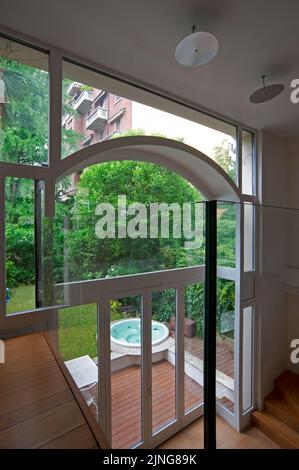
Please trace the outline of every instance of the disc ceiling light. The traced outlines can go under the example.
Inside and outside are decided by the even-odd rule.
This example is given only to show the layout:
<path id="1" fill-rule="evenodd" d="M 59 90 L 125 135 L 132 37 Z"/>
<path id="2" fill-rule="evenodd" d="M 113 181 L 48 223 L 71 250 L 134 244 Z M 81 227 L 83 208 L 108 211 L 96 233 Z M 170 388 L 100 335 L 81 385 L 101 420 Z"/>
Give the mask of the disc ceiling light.
<path id="1" fill-rule="evenodd" d="M 191 34 L 182 39 L 175 49 L 175 58 L 177 62 L 181 65 L 188 67 L 193 67 L 200 66 L 206 64 L 212 60 L 217 54 L 219 47 L 219 43 L 217 38 L 211 33 L 202 31 L 198 32 L 195 31 L 196 27 L 197 26 L 193 26 Z"/>
<path id="2" fill-rule="evenodd" d="M 256 104 L 264 103 L 273 99 L 280 95 L 284 89 L 284 85 L 280 84 L 266 85 L 265 82 L 266 75 L 262 75 L 263 87 L 260 88 L 254 92 L 250 95 L 249 99 L 251 103 Z"/>

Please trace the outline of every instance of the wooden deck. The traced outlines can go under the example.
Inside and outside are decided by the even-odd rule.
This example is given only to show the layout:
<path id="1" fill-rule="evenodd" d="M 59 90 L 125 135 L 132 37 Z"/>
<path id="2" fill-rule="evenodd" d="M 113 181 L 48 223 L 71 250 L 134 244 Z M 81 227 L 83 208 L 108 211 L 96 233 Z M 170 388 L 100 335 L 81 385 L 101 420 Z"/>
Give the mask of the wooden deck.
<path id="1" fill-rule="evenodd" d="M 234 378 L 234 352 L 225 347 L 218 343 L 216 347 L 216 369 L 221 372 L 230 377 L 230 378 Z M 195 336 L 191 338 L 185 338 L 185 350 L 187 351 L 199 359 L 204 360 L 204 343 L 199 337 Z"/>
<path id="2" fill-rule="evenodd" d="M 97 442 L 68 384 L 43 335 L 38 333 L 5 341 L 6 351 L 6 363 L 0 365 L 0 448 L 5 449 L 30 448 L 82 448 L 89 449 L 98 447 Z"/>
<path id="3" fill-rule="evenodd" d="M 132 366 L 116 372 L 112 374 L 112 448 L 127 448 L 141 441 L 141 370 L 139 366 Z M 152 389 L 153 417 L 153 430 L 154 432 L 175 418 L 175 369 L 168 361 L 164 360 L 157 363 L 153 364 Z M 203 388 L 194 381 L 185 375 L 185 408 L 189 409 L 203 401 Z"/>
<path id="4" fill-rule="evenodd" d="M 133 365 L 112 373 L 111 379 L 112 411 L 112 447 L 118 449 L 131 447 L 141 441 L 141 367 Z M 175 368 L 166 359 L 152 365 L 152 374 L 153 434 L 175 418 Z M 203 387 L 185 374 L 185 407 L 186 411 L 203 402 Z M 233 379 L 233 353 L 217 344 L 217 369 Z M 203 342 L 197 337 L 185 338 L 185 349 L 199 359 L 203 360 Z M 232 412 L 234 405 L 230 400 L 224 397 L 217 400 L 224 406 Z M 97 397 L 97 387 L 93 388 L 93 393 Z"/>
<path id="5" fill-rule="evenodd" d="M 6 341 L 6 364 L 0 364 L 0 448 L 98 448 L 96 436 L 82 412 L 83 408 L 65 378 L 58 360 L 54 356 L 42 334 L 34 334 Z M 141 441 L 141 367 L 134 365 L 112 373 L 112 444 L 114 448 L 128 448 Z M 153 364 L 152 389 L 153 415 L 153 432 L 164 426 L 175 418 L 175 369 L 166 359 Z M 203 388 L 185 374 L 185 411 L 203 402 Z M 233 354 L 217 347 L 218 357 L 225 357 L 217 367 L 222 373 L 233 374 Z M 197 357 L 203 358 L 203 344 L 197 337 L 185 340 L 186 349 Z M 232 403 L 222 399 L 224 405 L 231 409 Z"/>

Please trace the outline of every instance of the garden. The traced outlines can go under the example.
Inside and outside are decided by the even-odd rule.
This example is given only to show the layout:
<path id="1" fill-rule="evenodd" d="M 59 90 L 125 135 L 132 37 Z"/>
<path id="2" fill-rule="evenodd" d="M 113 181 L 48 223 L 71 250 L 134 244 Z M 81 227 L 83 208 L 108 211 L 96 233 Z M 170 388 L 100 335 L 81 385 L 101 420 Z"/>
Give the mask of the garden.
<path id="1" fill-rule="evenodd" d="M 125 194 L 128 204 L 138 202 L 147 206 L 151 203 L 178 203 L 181 208 L 186 201 L 192 204 L 192 223 L 194 227 L 195 206 L 203 201 L 202 197 L 191 184 L 178 175 L 166 169 L 149 163 L 132 161 L 104 163 L 87 168 L 81 173 L 74 194 L 69 195 L 70 177 L 58 182 L 56 188 L 56 215 L 51 224 L 42 217 L 43 230 L 42 237 L 43 248 L 41 261 L 44 272 L 51 272 L 50 278 L 46 278 L 47 284 L 64 282 L 66 265 L 69 281 L 96 279 L 204 264 L 205 254 L 204 235 L 202 246 L 188 251 L 184 245 L 186 239 L 183 234 L 179 239 L 173 236 L 141 239 L 116 238 L 110 239 L 100 239 L 95 236 L 95 226 L 97 222 L 96 207 L 99 202 L 111 203 L 117 212 L 117 197 Z M 5 91 L 0 116 L 0 159 L 8 162 L 41 165 L 47 164 L 48 140 L 48 74 L 44 71 L 2 57 L 0 65 L 0 80 Z M 9 177 L 5 182 L 6 280 L 7 290 L 7 314 L 36 308 L 36 261 L 35 243 L 37 234 L 35 229 L 36 205 L 34 180 Z M 65 360 L 82 354 L 96 355 L 95 339 L 96 335 L 97 313 L 94 304 L 80 307 L 60 309 L 60 342 Z M 220 203 L 218 209 L 218 265 L 234 268 L 235 256 L 235 209 L 233 205 Z M 186 315 L 196 321 L 197 335 L 203 336 L 204 284 L 196 284 L 186 289 Z M 219 280 L 217 324 L 220 333 L 221 313 L 234 311 L 234 282 Z M 166 291 L 153 300 L 153 318 L 168 323 L 174 312 L 173 294 Z M 79 149 L 83 135 L 62 128 L 62 156 Z M 234 178 L 234 166 L 226 145 L 215 148 L 214 159 Z M 68 81 L 64 80 L 63 89 L 63 113 L 74 113 L 67 96 Z M 121 319 L 121 308 L 128 300 L 123 299 L 112 306 L 111 320 Z M 145 134 L 142 129 L 132 129 L 121 136 Z M 43 291 L 43 305 L 49 305 L 45 285 Z"/>

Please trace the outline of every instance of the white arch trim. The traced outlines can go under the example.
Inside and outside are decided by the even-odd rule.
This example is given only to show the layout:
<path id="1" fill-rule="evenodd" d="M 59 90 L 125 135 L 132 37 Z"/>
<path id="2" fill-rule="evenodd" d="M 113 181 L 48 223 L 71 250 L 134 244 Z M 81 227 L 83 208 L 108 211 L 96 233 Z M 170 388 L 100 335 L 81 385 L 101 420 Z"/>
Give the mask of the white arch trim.
<path id="1" fill-rule="evenodd" d="M 93 165 L 110 161 L 125 160 L 134 160 L 144 161 L 163 166 L 179 174 L 185 178 L 199 190 L 206 200 L 220 200 L 236 202 L 241 201 L 241 193 L 235 184 L 220 166 L 209 157 L 197 150 L 181 142 L 161 137 L 147 136 L 132 136 L 128 137 L 121 137 L 101 142 L 79 150 L 70 156 L 61 161 L 59 168 L 54 169 L 54 178 L 58 180 L 72 173 Z"/>

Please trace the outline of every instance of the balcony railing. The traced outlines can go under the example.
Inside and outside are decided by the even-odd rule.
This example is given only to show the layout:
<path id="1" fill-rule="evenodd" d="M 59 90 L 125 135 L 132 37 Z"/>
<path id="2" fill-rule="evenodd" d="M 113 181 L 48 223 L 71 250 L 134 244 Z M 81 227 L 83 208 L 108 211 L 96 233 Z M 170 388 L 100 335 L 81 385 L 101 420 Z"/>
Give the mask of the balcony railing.
<path id="1" fill-rule="evenodd" d="M 72 324 L 68 323 L 71 317 L 67 317 L 68 307 L 81 306 L 82 312 L 87 315 L 87 305 L 97 305 L 98 321 L 94 317 L 94 332 L 97 352 L 90 355 L 85 351 L 68 357 L 65 364 L 108 440 L 113 447 L 118 448 L 144 445 L 154 447 L 165 439 L 165 432 L 170 435 L 178 430 L 180 422 L 185 424 L 201 415 L 203 408 L 203 339 L 194 332 L 188 336 L 185 332 L 185 313 L 186 291 L 191 285 L 205 282 L 205 265 L 199 266 L 108 278 L 56 284 L 54 288 L 55 301 L 61 304 L 58 322 L 58 328 L 61 344 L 80 341 L 82 331 L 78 330 L 78 338 L 72 335 Z M 112 320 L 112 302 L 121 299 L 139 297 L 141 309 L 135 318 L 140 318 L 142 332 L 139 350 L 113 344 L 111 336 L 111 328 L 114 323 L 126 318 L 126 313 L 116 320 Z M 152 344 L 151 327 L 154 296 L 164 291 L 173 292 L 170 302 L 174 302 L 173 325 L 168 324 L 169 336 L 156 346 Z M 234 406 L 234 398 L 233 352 L 229 352 L 226 345 L 223 349 L 218 345 L 218 359 L 216 375 L 216 395 L 220 403 L 229 403 L 232 411 Z M 222 278 L 234 280 L 236 275 L 235 270 L 227 268 L 220 268 L 217 273 Z M 124 415 L 130 424 L 130 430 L 124 432 L 123 423 Z M 76 325 L 76 310 L 71 315 Z M 196 313 L 203 316 L 203 310 Z M 165 401 L 165 394 L 170 397 Z M 133 395 L 132 401 L 127 399 Z"/>
<path id="2" fill-rule="evenodd" d="M 75 96 L 80 90 L 82 85 L 80 83 L 76 82 L 72 82 L 69 87 L 67 91 L 67 93 L 71 96 Z"/>
<path id="3" fill-rule="evenodd" d="M 103 129 L 107 121 L 108 115 L 107 109 L 105 109 L 99 106 L 96 109 L 87 119 L 86 122 L 86 128 L 89 130 L 95 130 L 95 131 Z"/>
<path id="4" fill-rule="evenodd" d="M 86 113 L 89 108 L 90 107 L 93 100 L 93 95 L 91 91 L 83 91 L 79 96 L 73 103 L 72 107 L 78 112 L 82 114 Z"/>

